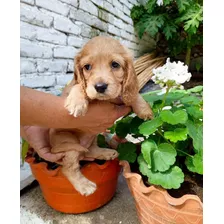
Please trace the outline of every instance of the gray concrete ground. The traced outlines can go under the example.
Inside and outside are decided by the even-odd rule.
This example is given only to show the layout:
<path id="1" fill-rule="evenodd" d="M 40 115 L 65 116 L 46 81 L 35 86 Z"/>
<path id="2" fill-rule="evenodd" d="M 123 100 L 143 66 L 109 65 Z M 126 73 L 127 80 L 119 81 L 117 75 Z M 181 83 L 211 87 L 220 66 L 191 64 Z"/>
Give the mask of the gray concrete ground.
<path id="1" fill-rule="evenodd" d="M 28 191 L 21 196 L 20 203 L 20 224 L 139 224 L 135 207 L 134 200 L 129 190 L 124 178 L 121 173 L 118 180 L 118 184 L 116 193 L 113 199 L 109 203 L 102 207 L 94 211 L 88 213 L 75 215 L 71 214 L 64 214 L 56 211 L 47 205 L 43 197 L 39 186 L 33 188 Z"/>

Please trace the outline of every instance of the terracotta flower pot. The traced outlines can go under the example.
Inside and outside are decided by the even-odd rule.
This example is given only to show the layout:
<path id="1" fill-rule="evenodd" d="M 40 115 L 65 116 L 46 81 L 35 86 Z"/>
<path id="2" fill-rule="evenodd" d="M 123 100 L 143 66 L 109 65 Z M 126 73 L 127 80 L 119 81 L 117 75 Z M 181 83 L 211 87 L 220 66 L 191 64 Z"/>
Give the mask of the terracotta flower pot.
<path id="1" fill-rule="evenodd" d="M 203 224 L 203 205 L 201 201 L 198 196 L 192 195 L 185 195 L 180 198 L 174 198 L 169 195 L 167 191 L 161 188 L 152 186 L 146 187 L 143 182 L 142 178 L 139 174 L 135 173 L 131 173 L 130 166 L 127 161 L 121 161 L 120 163 L 123 167 L 123 174 L 127 181 L 130 190 L 135 200 L 135 202 L 139 219 L 142 224 Z"/>
<path id="2" fill-rule="evenodd" d="M 35 157 L 29 157 L 25 159 L 30 165 L 33 174 L 37 181 L 39 182 L 42 193 L 48 205 L 58 211 L 65 213 L 71 213 L 75 214 L 88 212 L 96 209 L 104 205 L 111 200 L 115 193 L 116 189 L 118 176 L 120 171 L 120 168 L 118 160 L 106 161 L 103 165 L 99 165 L 93 162 L 89 163 L 85 165 L 81 168 L 81 172 L 90 180 L 97 184 L 97 190 L 91 195 L 87 196 L 83 196 L 73 188 L 69 181 L 65 178 L 61 171 L 61 166 L 54 170 L 47 169 L 47 163 L 43 162 L 38 163 L 34 163 Z"/>

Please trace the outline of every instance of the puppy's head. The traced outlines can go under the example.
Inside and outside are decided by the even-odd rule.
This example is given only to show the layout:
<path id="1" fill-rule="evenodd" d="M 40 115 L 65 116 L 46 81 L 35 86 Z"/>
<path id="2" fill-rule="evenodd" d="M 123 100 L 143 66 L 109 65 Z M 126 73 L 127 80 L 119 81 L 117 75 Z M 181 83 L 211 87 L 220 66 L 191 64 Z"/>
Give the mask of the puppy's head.
<path id="1" fill-rule="evenodd" d="M 130 105 L 137 95 L 138 91 L 138 84 L 137 79 L 134 68 L 132 56 L 129 51 L 116 40 L 112 38 L 108 37 L 99 36 L 90 40 L 83 48 L 75 58 L 75 78 L 77 82 L 82 84 L 85 91 L 87 95 L 90 99 L 107 100 L 114 99 L 121 95 L 123 101 L 126 105 Z"/>

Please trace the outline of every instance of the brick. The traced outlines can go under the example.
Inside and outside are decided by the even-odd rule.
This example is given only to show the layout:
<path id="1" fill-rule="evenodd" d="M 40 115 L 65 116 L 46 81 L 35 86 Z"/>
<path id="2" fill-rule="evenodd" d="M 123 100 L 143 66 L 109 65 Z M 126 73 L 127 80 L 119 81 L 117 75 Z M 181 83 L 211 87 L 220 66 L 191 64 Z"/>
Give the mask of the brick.
<path id="1" fill-rule="evenodd" d="M 90 1 L 96 4 L 94 5 L 100 6 L 102 9 L 104 5 L 104 1 L 100 0 L 92 0 Z"/>
<path id="2" fill-rule="evenodd" d="M 110 15 L 113 16 L 110 14 L 108 12 L 101 9 L 99 9 L 98 13 L 98 17 L 102 20 L 107 21 L 105 22 L 109 22 L 109 17 Z M 110 17 L 111 20 L 113 18 L 111 17 Z M 114 23 L 112 22 L 110 22 L 110 23 Z"/>
<path id="3" fill-rule="evenodd" d="M 22 2 L 26 3 L 30 5 L 34 5 L 34 0 L 19 0 Z"/>
<path id="4" fill-rule="evenodd" d="M 56 81 L 55 76 L 38 76 L 31 78 L 26 78 L 28 77 L 22 78 L 20 79 L 20 83 L 22 86 L 26 86 L 31 88 L 46 87 L 50 87 L 55 85 Z"/>
<path id="5" fill-rule="evenodd" d="M 122 3 L 121 3 L 117 0 L 113 0 L 112 3 L 113 4 L 115 8 L 117 8 L 121 10 L 123 10 L 123 6 Z"/>
<path id="6" fill-rule="evenodd" d="M 50 27 L 53 21 L 53 17 L 47 15 L 38 10 L 37 8 L 29 6 L 25 4 L 20 4 L 20 20 L 26 22 L 43 27 Z"/>
<path id="7" fill-rule="evenodd" d="M 69 6 L 60 2 L 61 1 L 55 0 L 36 0 L 36 5 L 38 6 L 46 9 L 57 13 L 62 15 L 67 16 L 69 12 Z"/>
<path id="8" fill-rule="evenodd" d="M 69 59 L 68 64 L 67 72 L 74 72 L 74 60 L 70 60 Z"/>
<path id="9" fill-rule="evenodd" d="M 114 25 L 121 29 L 124 29 L 125 25 L 123 21 L 122 20 L 115 17 L 114 16 L 114 20 L 113 25 Z"/>
<path id="10" fill-rule="evenodd" d="M 72 80 L 74 76 L 73 74 L 68 74 L 64 75 L 60 75 L 56 76 L 56 81 L 57 85 L 65 86 L 68 82 Z"/>
<path id="11" fill-rule="evenodd" d="M 123 11 L 126 15 L 130 16 L 130 10 L 125 4 L 123 7 Z"/>
<path id="12" fill-rule="evenodd" d="M 112 4 L 106 1 L 103 1 L 103 8 L 109 12 L 113 14 L 114 14 L 115 9 Z"/>
<path id="13" fill-rule="evenodd" d="M 121 34 L 121 38 L 122 37 L 126 39 L 131 40 L 131 35 L 124 30 L 120 30 Z"/>
<path id="14" fill-rule="evenodd" d="M 66 3 L 75 7 L 79 6 L 78 5 L 78 0 L 59 0 L 62 2 Z"/>
<path id="15" fill-rule="evenodd" d="M 62 17 L 58 17 L 54 19 L 54 28 L 57 30 L 67 33 L 76 34 L 74 35 L 79 35 L 81 32 L 81 28 L 72 22 L 69 18 Z"/>
<path id="16" fill-rule="evenodd" d="M 91 1 L 87 0 L 81 0 L 79 4 L 79 8 L 93 15 L 98 16 L 98 7 L 95 6 Z"/>
<path id="17" fill-rule="evenodd" d="M 75 48 L 70 46 L 58 46 L 60 47 L 55 47 L 54 50 L 54 54 L 53 52 L 54 58 L 60 58 L 73 59 L 77 53 L 78 51 L 79 50 Z"/>
<path id="18" fill-rule="evenodd" d="M 81 29 L 81 36 L 85 37 L 89 37 L 92 27 L 91 27 L 88 25 L 84 23 L 79 21 L 75 21 L 75 24 L 79 26 Z"/>
<path id="19" fill-rule="evenodd" d="M 126 0 L 118 0 L 121 2 L 125 5 L 130 9 L 133 7 L 133 4 L 132 4 Z"/>
<path id="20" fill-rule="evenodd" d="M 128 0 L 129 2 L 130 3 L 134 5 L 137 5 L 138 4 L 137 0 Z"/>
<path id="21" fill-rule="evenodd" d="M 126 28 L 124 29 L 130 33 L 135 33 L 134 27 L 133 26 L 129 24 L 125 24 L 124 28 Z"/>
<path id="22" fill-rule="evenodd" d="M 20 55 L 23 57 L 41 58 L 51 58 L 52 56 L 52 48 L 50 47 L 35 43 L 24 39 L 20 39 Z"/>
<path id="23" fill-rule="evenodd" d="M 24 22 L 20 22 L 20 33 L 21 37 L 30 39 L 31 40 L 36 40 L 43 41 L 56 44 L 66 45 L 66 39 L 67 39 L 66 35 L 62 33 L 51 28 L 51 29 L 40 27 L 30 24 Z"/>
<path id="24" fill-rule="evenodd" d="M 65 60 L 37 60 L 37 71 L 40 72 L 57 72 L 66 73 L 67 71 L 68 62 Z"/>
<path id="25" fill-rule="evenodd" d="M 83 38 L 81 38 L 74 36 L 68 36 L 68 42 L 67 40 L 68 44 L 68 45 L 73 46 L 79 48 L 81 48 L 82 47 L 84 43 Z"/>
<path id="26" fill-rule="evenodd" d="M 32 59 L 22 58 L 20 60 L 20 73 L 23 74 L 32 73 L 36 72 L 35 60 Z"/>
<path id="27" fill-rule="evenodd" d="M 120 36 L 120 30 L 113 25 L 109 24 L 108 27 L 108 32 L 114 34 L 118 36 Z"/>
<path id="28" fill-rule="evenodd" d="M 73 19 L 80 21 L 89 25 L 90 26 L 94 27 L 100 30 L 107 31 L 107 23 L 106 23 L 102 21 L 98 18 L 95 16 L 89 14 L 81 10 L 79 10 L 71 9 L 70 14 L 70 18 Z"/>

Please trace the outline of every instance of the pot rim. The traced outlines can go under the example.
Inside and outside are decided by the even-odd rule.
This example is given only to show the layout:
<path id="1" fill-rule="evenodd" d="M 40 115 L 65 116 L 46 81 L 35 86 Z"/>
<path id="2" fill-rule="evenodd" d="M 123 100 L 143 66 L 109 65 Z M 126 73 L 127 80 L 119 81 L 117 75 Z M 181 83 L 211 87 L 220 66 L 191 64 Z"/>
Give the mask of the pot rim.
<path id="1" fill-rule="evenodd" d="M 188 200 L 193 200 L 198 202 L 201 207 L 203 207 L 203 204 L 200 199 L 197 195 L 187 194 L 186 194 L 179 198 L 175 198 L 170 195 L 167 191 L 167 190 L 161 187 L 156 187 L 152 185 L 153 186 L 146 187 L 140 174 L 134 173 L 131 172 L 130 166 L 128 161 L 123 160 L 118 163 L 123 167 L 123 176 L 127 179 L 135 178 L 139 186 L 140 191 L 144 194 L 149 193 L 154 191 L 162 193 L 166 200 L 168 204 L 175 206 L 178 206 L 183 204 Z"/>
<path id="2" fill-rule="evenodd" d="M 33 156 L 29 156 L 25 158 L 25 160 L 31 167 L 31 164 L 34 168 L 38 168 L 37 167 L 43 171 L 43 172 L 47 173 L 48 176 L 57 177 L 61 176 L 60 173 L 62 167 L 61 165 L 55 169 L 53 170 L 48 169 L 47 166 L 48 166 L 46 162 L 42 162 L 34 163 L 35 159 Z M 91 161 L 91 162 L 84 165 L 81 169 L 81 171 L 84 167 L 88 166 L 92 166 L 93 169 L 99 169 L 103 170 L 107 168 L 111 163 L 113 160 L 109 160 L 102 164 L 102 165 L 95 163 L 97 162 Z M 113 159 L 116 160 L 118 159 Z"/>

